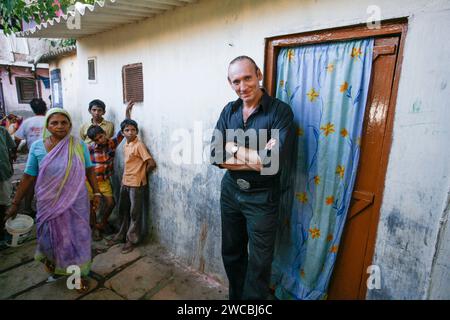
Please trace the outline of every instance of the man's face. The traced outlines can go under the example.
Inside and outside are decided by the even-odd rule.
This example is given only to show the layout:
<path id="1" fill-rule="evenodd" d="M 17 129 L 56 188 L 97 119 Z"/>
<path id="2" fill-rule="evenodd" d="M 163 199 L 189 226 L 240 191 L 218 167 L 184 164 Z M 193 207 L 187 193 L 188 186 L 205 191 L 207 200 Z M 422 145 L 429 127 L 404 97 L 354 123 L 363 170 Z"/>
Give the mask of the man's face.
<path id="1" fill-rule="evenodd" d="M 91 116 L 92 114 L 93 119 L 97 121 L 97 120 L 101 121 L 103 118 L 103 114 L 104 116 L 105 112 L 102 108 L 97 106 L 93 106 L 90 110 Z"/>
<path id="2" fill-rule="evenodd" d="M 228 75 L 228 79 L 230 84 L 232 88 L 242 100 L 246 103 L 250 103 L 255 102 L 258 96 L 260 88 L 259 83 L 262 79 L 262 75 L 259 70 L 255 70 L 255 66 L 251 62 L 247 60 L 241 60 L 236 62 L 229 66 Z"/>
<path id="3" fill-rule="evenodd" d="M 127 125 L 123 130 L 123 134 L 127 140 L 128 142 L 132 141 L 136 138 L 137 134 L 137 132 L 136 127 L 135 127 L 132 125 Z"/>
<path id="4" fill-rule="evenodd" d="M 106 134 L 102 133 L 96 135 L 93 141 L 97 144 L 100 145 L 105 145 L 107 142 Z"/>

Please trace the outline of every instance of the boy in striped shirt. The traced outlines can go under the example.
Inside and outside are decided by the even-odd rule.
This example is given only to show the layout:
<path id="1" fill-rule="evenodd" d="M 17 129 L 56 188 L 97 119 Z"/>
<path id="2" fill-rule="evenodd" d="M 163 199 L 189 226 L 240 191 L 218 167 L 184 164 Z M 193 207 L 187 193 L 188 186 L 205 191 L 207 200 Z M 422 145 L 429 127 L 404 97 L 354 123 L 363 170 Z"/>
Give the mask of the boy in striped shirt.
<path id="1" fill-rule="evenodd" d="M 92 125 L 87 131 L 87 135 L 92 142 L 88 146 L 92 163 L 96 166 L 94 168 L 100 192 L 104 201 L 103 215 L 100 223 L 97 223 L 97 209 L 91 205 L 91 226 L 93 233 L 93 240 L 97 241 L 101 239 L 100 233 L 105 231 L 108 225 L 108 220 L 115 206 L 115 202 L 111 184 L 111 178 L 114 172 L 114 165 L 115 151 L 124 138 L 120 130 L 114 138 L 108 138 L 104 129 L 97 125 Z M 126 109 L 126 118 L 129 119 L 134 102 L 129 102 Z M 90 199 L 92 200 L 94 195 L 89 185 L 87 183 Z"/>

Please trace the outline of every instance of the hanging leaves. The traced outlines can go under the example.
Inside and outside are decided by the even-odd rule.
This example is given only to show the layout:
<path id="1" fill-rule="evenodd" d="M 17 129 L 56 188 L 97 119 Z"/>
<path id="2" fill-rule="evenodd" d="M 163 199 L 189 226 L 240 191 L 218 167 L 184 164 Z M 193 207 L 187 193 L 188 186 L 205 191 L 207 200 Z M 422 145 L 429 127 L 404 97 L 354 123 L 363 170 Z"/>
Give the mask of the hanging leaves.
<path id="1" fill-rule="evenodd" d="M 6 35 L 22 31 L 22 21 L 28 23 L 31 21 L 35 21 L 38 25 L 42 22 L 56 17 L 56 13 L 61 9 L 65 14 L 69 6 L 73 5 L 78 1 L 74 0 L 33 0 L 29 1 L 21 0 L 2 0 L 0 3 L 0 27 Z M 95 0 L 85 0 L 80 2 L 89 4 L 93 4 Z"/>

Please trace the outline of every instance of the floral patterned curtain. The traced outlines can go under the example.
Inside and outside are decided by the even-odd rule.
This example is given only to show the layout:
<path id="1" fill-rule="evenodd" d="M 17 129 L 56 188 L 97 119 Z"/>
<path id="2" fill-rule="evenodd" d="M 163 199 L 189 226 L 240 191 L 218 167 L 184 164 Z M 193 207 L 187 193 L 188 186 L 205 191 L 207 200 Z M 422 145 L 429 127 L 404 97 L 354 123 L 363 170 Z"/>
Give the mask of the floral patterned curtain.
<path id="1" fill-rule="evenodd" d="M 358 166 L 361 136 L 371 72 L 373 47 L 373 39 L 313 45 L 282 49 L 278 57 L 276 96 L 292 106 L 297 133 L 296 150 L 291 159 L 291 170 L 284 170 L 283 180 L 285 188 L 282 195 L 279 226 L 272 275 L 272 283 L 278 299 L 325 299 L 328 286 L 338 251 L 340 241 L 350 202 Z"/>

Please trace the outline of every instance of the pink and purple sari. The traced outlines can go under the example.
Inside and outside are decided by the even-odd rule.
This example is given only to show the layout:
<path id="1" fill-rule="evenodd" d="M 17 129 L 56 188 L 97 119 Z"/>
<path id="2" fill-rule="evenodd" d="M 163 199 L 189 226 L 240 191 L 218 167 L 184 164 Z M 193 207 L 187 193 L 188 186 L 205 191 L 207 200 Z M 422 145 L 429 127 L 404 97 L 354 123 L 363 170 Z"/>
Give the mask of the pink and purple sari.
<path id="1" fill-rule="evenodd" d="M 37 249 L 35 259 L 45 263 L 49 263 L 55 267 L 54 274 L 67 275 L 66 268 L 73 265 L 80 266 L 82 276 L 89 274 L 91 261 L 91 231 L 89 223 L 89 203 L 85 180 L 85 167 L 81 144 L 72 137 L 68 135 L 44 157 L 40 165 L 38 177 L 36 183 L 37 215 L 36 219 L 37 229 Z"/>

